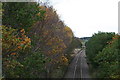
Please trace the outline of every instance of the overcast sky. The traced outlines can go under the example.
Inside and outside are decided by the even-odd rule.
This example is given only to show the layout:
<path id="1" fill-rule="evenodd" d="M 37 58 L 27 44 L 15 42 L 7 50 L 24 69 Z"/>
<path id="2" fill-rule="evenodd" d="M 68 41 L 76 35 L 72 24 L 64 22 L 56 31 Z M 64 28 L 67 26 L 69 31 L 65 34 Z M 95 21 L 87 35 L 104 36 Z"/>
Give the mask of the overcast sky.
<path id="1" fill-rule="evenodd" d="M 118 33 L 118 1 L 120 1 L 120 0 L 48 0 L 53 6 L 55 8 L 61 19 L 62 20 L 63 20 L 65 24 L 71 28 L 74 33 L 75 36 L 78 37 L 87 37 L 92 36 L 92 34 L 99 32 L 97 31 L 108 32 L 114 32 Z"/>

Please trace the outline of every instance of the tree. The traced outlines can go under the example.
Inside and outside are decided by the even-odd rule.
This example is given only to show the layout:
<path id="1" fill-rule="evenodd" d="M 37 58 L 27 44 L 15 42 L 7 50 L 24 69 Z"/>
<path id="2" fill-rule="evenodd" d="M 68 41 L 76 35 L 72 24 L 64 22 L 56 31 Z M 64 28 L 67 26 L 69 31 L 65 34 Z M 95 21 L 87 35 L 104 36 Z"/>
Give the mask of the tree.
<path id="1" fill-rule="evenodd" d="M 108 41 L 110 41 L 115 34 L 116 33 L 111 33 L 99 32 L 98 34 L 94 34 L 90 40 L 86 43 L 86 54 L 88 57 L 90 61 L 94 68 L 96 68 L 98 65 L 98 63 L 94 62 L 94 59 L 99 52 L 99 51 L 103 51 L 101 50 L 106 46 Z"/>
<path id="2" fill-rule="evenodd" d="M 120 78 L 120 72 L 119 67 L 120 69 L 119 61 L 120 45 L 119 40 L 120 42 L 120 36 L 119 35 L 115 35 L 112 39 L 112 40 L 107 42 L 107 46 L 100 52 L 97 54 L 94 60 L 95 62 L 99 64 L 98 68 L 99 74 L 96 76 L 104 78 L 106 77 L 109 78 Z"/>
<path id="3" fill-rule="evenodd" d="M 3 68 L 3 76 L 5 77 L 16 78 L 14 77 L 18 78 L 20 77 L 20 73 L 22 73 L 23 69 L 23 67 L 25 67 L 20 61 L 19 59 L 21 59 L 21 56 L 25 55 L 24 56 L 29 53 L 29 50 L 31 46 L 31 42 L 30 38 L 28 38 L 25 34 L 25 33 L 24 29 L 20 30 L 20 32 L 16 29 L 14 29 L 10 27 L 0 26 L 2 29 L 2 56 L 3 66 L 2 64 Z M 23 57 L 22 60 L 24 59 Z M 22 54 L 23 53 L 25 54 Z"/>
<path id="4" fill-rule="evenodd" d="M 63 64 L 67 64 L 68 61 L 66 57 L 65 56 L 65 51 L 67 47 L 70 43 L 72 39 L 71 39 L 73 35 L 72 30 L 69 28 L 67 26 L 67 29 L 65 24 L 64 26 L 64 24 L 59 18 L 59 17 L 56 12 L 52 7 L 46 6 L 40 6 L 40 8 L 46 12 L 44 15 L 44 16 L 43 20 L 38 22 L 33 26 L 31 28 L 29 36 L 31 37 L 32 41 L 32 45 L 34 45 L 34 47 L 32 51 L 36 52 L 40 50 L 45 54 L 45 56 L 49 57 L 51 60 L 50 62 L 46 63 L 46 67 L 48 74 L 47 76 L 50 77 L 50 73 L 51 73 L 53 69 L 57 68 L 58 65 Z"/>
<path id="5" fill-rule="evenodd" d="M 38 4 L 34 2 L 28 2 L 30 3 L 26 2 L 11 2 L 7 3 L 5 1 L 3 4 L 3 11 L 4 9 L 3 13 L 2 24 L 7 26 L 8 27 L 20 28 L 18 29 L 23 28 L 26 30 L 30 27 L 35 23 L 40 20 L 41 20 L 45 12 L 46 11 L 44 11 L 39 8 L 39 4 Z"/>

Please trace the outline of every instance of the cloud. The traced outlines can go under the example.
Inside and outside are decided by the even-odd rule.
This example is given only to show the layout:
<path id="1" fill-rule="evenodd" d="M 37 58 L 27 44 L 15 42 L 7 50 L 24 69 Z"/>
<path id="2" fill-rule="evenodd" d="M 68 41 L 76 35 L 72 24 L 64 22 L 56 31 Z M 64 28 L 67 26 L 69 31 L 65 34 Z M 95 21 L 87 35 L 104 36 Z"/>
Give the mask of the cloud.
<path id="1" fill-rule="evenodd" d="M 53 6 L 57 11 L 57 12 L 60 16 L 61 18 L 65 23 L 67 25 L 72 29 L 75 35 L 75 36 L 79 37 L 88 36 L 92 36 L 92 34 L 99 31 L 110 32 L 116 32 L 117 34 L 118 28 L 118 1 L 120 0 L 50 0 L 51 4 L 53 4 Z"/>

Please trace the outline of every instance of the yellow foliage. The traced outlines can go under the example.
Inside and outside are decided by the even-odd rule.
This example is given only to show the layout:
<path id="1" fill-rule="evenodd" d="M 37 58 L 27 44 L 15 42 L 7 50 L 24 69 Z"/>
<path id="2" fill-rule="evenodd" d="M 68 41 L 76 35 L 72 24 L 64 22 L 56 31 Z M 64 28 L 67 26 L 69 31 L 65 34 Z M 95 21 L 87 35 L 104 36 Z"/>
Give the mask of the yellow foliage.
<path id="1" fill-rule="evenodd" d="M 11 53 L 11 55 L 16 55 L 18 53 Z"/>
<path id="2" fill-rule="evenodd" d="M 21 49 L 23 47 L 19 46 L 18 45 L 18 49 Z"/>
<path id="3" fill-rule="evenodd" d="M 64 65 L 68 65 L 68 59 L 64 56 L 61 57 L 62 62 Z"/>
<path id="4" fill-rule="evenodd" d="M 38 16 L 40 16 L 40 13 L 35 14 Z"/>
<path id="5" fill-rule="evenodd" d="M 30 38 L 26 37 L 25 39 L 25 43 L 26 42 L 30 43 L 31 42 Z"/>
<path id="6" fill-rule="evenodd" d="M 26 37 L 24 29 L 21 29 L 19 33 L 17 30 L 18 29 L 14 29 L 10 27 L 1 26 L 0 27 L 2 27 L 2 34 L 3 32 L 2 37 L 3 35 L 2 40 L 3 46 L 2 44 L 2 49 L 4 53 L 3 54 L 7 56 L 8 54 L 7 53 L 11 52 L 15 52 L 16 53 L 12 53 L 10 54 L 12 55 L 16 55 L 14 54 L 17 53 L 19 53 L 20 50 L 25 50 L 25 49 L 30 47 L 31 42 L 30 38 Z M 17 33 L 16 32 L 21 34 L 17 35 L 19 34 L 15 34 L 13 33 Z"/>
<path id="7" fill-rule="evenodd" d="M 73 36 L 72 30 L 68 27 L 65 27 L 64 30 L 67 34 L 67 36 L 72 38 Z"/>
<path id="8" fill-rule="evenodd" d="M 20 32 L 25 32 L 24 29 L 21 29 Z"/>
<path id="9" fill-rule="evenodd" d="M 45 6 L 39 6 L 38 8 L 42 9 L 43 10 L 47 9 L 46 8 Z"/>

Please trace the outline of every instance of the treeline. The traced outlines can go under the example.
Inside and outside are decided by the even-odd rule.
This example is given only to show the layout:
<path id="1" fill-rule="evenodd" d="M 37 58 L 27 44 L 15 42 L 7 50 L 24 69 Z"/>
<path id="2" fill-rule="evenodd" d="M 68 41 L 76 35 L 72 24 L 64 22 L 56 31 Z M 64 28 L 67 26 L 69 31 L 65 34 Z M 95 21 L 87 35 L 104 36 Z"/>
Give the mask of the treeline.
<path id="1" fill-rule="evenodd" d="M 120 64 L 119 66 L 120 58 L 119 60 L 120 56 L 119 54 L 120 52 L 120 36 L 114 33 L 100 32 L 98 33 L 93 35 L 91 39 L 86 43 L 86 53 L 90 62 L 90 64 L 92 65 L 93 71 L 92 69 L 93 73 L 92 71 L 93 74 L 94 72 L 93 77 L 100 78 L 120 78 Z"/>
<path id="2" fill-rule="evenodd" d="M 3 68 L 3 77 L 8 78 L 51 78 L 49 77 L 56 78 L 54 77 L 59 78 L 63 77 L 69 61 L 69 56 L 71 52 L 66 52 L 75 48 L 79 46 L 75 46 L 71 48 L 69 46 L 75 42 L 74 36 L 72 30 L 64 24 L 64 22 L 59 19 L 59 17 L 56 12 L 52 7 L 45 4 L 46 5 L 41 5 L 35 2 L 34 3 L 22 2 L 10 2 L 8 3 L 3 3 L 2 6 L 3 11 L 2 22 L 2 44 Z M 80 40 L 79 42 L 75 44 L 81 44 Z"/>
<path id="3" fill-rule="evenodd" d="M 66 55 L 69 60 L 69 62 L 67 63 L 69 63 L 73 60 L 74 56 L 72 57 L 71 58 L 71 54 L 74 54 L 74 52 L 73 52 L 75 48 L 82 48 L 82 43 L 80 39 L 81 38 L 74 37 L 73 36 L 72 41 L 68 47 L 68 49 L 66 51 L 67 55 Z"/>

